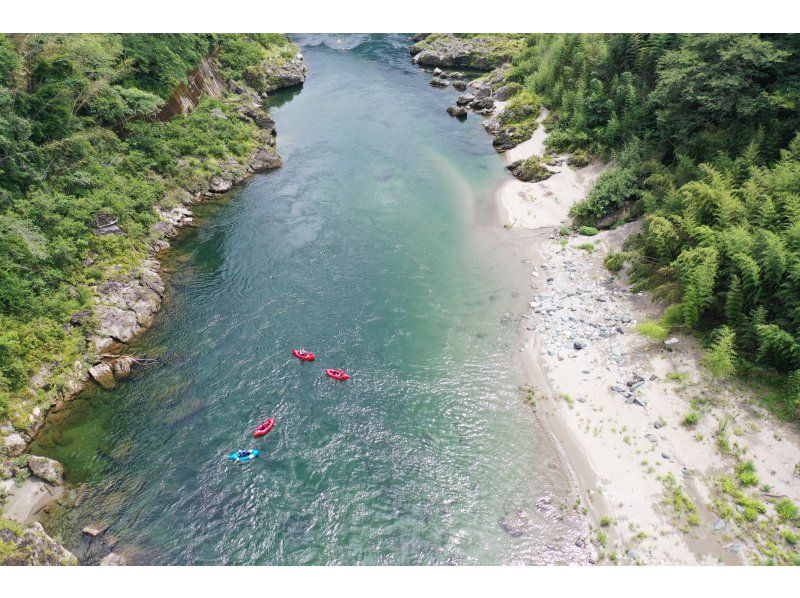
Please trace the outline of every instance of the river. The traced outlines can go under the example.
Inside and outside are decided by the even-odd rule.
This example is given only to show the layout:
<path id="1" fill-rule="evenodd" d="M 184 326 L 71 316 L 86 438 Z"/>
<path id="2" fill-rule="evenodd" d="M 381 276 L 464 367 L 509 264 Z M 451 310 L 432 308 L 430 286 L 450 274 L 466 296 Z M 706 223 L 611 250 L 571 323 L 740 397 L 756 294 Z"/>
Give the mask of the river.
<path id="1" fill-rule="evenodd" d="M 519 393 L 519 315 L 528 301 L 530 275 L 517 239 L 497 223 L 492 193 L 508 176 L 477 116 L 460 123 L 443 110 L 458 92 L 431 88 L 428 76 L 409 61 L 408 40 L 400 36 L 298 36 L 310 72 L 302 92 L 279 96 L 272 109 L 284 166 L 196 209 L 200 227 L 185 232 L 163 262 L 169 297 L 153 328 L 139 338 L 129 352 L 159 358 L 113 391 L 91 389 L 51 415 L 30 451 L 61 460 L 79 498 L 73 508 L 56 510 L 45 523 L 86 563 L 95 563 L 113 547 L 139 564 L 518 564 L 570 561 L 575 550 L 569 497 L 573 489 L 552 443 Z M 233 465 L 226 459 L 231 450 L 258 447 L 262 456 L 249 465 Z M 289 349 L 301 346 L 316 352 L 318 361 L 307 365 L 292 358 Z M 324 377 L 322 367 L 344 367 L 353 377 L 343 384 Z M 278 423 L 265 439 L 253 440 L 252 429 L 268 416 Z M 111 527 L 91 542 L 80 530 L 95 521 Z"/>

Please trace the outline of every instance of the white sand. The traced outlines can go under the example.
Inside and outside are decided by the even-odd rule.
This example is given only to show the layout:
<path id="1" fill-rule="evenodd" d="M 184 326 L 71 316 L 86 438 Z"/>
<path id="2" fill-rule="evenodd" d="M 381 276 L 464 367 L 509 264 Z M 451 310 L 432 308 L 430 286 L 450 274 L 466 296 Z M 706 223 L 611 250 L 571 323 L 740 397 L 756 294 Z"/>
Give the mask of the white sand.
<path id="1" fill-rule="evenodd" d="M 768 493 L 754 488 L 750 492 L 763 501 L 784 496 L 800 503 L 800 476 L 794 472 L 800 461 L 800 435 L 796 426 L 781 423 L 754 405 L 753 395 L 732 382 L 721 384 L 709 379 L 700 365 L 701 349 L 693 338 L 681 337 L 673 351 L 631 331 L 636 321 L 658 317 L 660 310 L 645 297 L 631 294 L 625 275 L 613 277 L 603 266 L 603 257 L 639 228 L 637 222 L 592 238 L 572 237 L 566 249 L 560 246 L 558 234 L 551 229 L 569 221 L 568 208 L 583 196 L 603 167 L 594 164 L 576 172 L 565 165 L 551 178 L 540 183 L 508 182 L 498 192 L 498 202 L 514 228 L 540 229 L 527 249 L 533 265 L 532 287 L 537 297 L 522 322 L 523 369 L 538 398 L 536 409 L 565 455 L 596 525 L 603 514 L 611 517 L 614 524 L 601 530 L 608 536 L 607 546 L 597 548 L 625 563 L 666 564 L 752 563 L 756 554 L 753 534 L 731 522 L 722 522 L 710 509 L 719 475 L 732 475 L 737 459 L 720 453 L 715 437 L 720 422 L 729 417 L 728 436 L 755 463 L 760 482 L 772 486 Z M 669 472 L 696 506 L 699 526 L 688 525 L 686 515 L 677 515 L 667 500 L 663 476 Z M 713 398 L 699 424 L 693 430 L 681 425 L 682 415 L 691 408 L 691 398 L 704 394 Z M 639 372 L 646 382 L 634 395 L 646 405 L 630 403 L 610 386 L 625 383 Z M 544 144 L 541 138 L 519 145 L 511 159 L 521 159 Z M 577 335 L 589 339 L 586 348 L 577 351 L 572 346 Z M 669 372 L 686 373 L 686 383 L 665 379 Z M 591 254 L 575 246 L 591 241 L 598 249 Z M 653 424 L 663 418 L 667 425 L 657 430 Z M 644 437 L 654 433 L 655 443 Z M 626 333 L 614 332 L 618 324 Z"/>
<path id="2" fill-rule="evenodd" d="M 574 169 L 562 161 L 560 165 L 548 167 L 556 173 L 542 182 L 525 182 L 515 179 L 507 181 L 499 190 L 500 204 L 504 211 L 504 222 L 506 227 L 511 228 L 515 227 L 529 229 L 560 226 L 568 221 L 570 207 L 584 197 L 596 179 L 605 170 L 606 165 L 596 162 L 580 169 Z M 545 151 L 545 142 L 547 135 L 543 126 L 539 126 L 530 139 L 507 151 L 504 156 L 508 164 L 537 155 L 543 155 Z M 546 117 L 548 112 L 544 109 L 537 119 L 541 123 Z"/>

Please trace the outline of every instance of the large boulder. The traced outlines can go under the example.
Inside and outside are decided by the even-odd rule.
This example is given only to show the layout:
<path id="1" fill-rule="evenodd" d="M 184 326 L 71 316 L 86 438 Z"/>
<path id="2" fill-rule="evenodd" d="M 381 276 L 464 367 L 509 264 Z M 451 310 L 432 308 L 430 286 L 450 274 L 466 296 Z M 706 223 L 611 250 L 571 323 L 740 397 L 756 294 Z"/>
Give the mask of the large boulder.
<path id="1" fill-rule="evenodd" d="M 266 61 L 259 66 L 263 75 L 263 80 L 256 83 L 257 87 L 268 93 L 280 89 L 293 87 L 304 84 L 308 69 L 304 63 L 302 54 L 298 53 L 291 60 L 280 62 Z"/>
<path id="2" fill-rule="evenodd" d="M 282 164 L 281 157 L 275 149 L 269 146 L 264 146 L 256 154 L 250 164 L 250 168 L 255 172 L 260 172 L 279 168 Z"/>
<path id="3" fill-rule="evenodd" d="M 113 376 L 117 379 L 123 379 L 130 376 L 132 366 L 136 363 L 134 358 L 130 356 L 124 355 L 113 360 L 112 364 Z"/>
<path id="4" fill-rule="evenodd" d="M 475 99 L 475 95 L 467 93 L 468 94 L 463 94 L 458 97 L 456 101 L 456 106 L 467 106 L 471 104 Z"/>
<path id="5" fill-rule="evenodd" d="M 454 117 L 461 118 L 467 118 L 467 110 L 462 106 L 452 106 L 447 108 L 447 113 Z"/>
<path id="6" fill-rule="evenodd" d="M 105 389 L 111 389 L 116 386 L 116 382 L 112 368 L 106 363 L 98 363 L 89 368 L 89 373 L 92 378 Z"/>
<path id="7" fill-rule="evenodd" d="M 27 443 L 23 437 L 18 433 L 15 432 L 8 435 L 3 438 L 3 446 L 7 452 L 12 456 L 15 456 L 21 453 L 25 448 Z"/>
<path id="8" fill-rule="evenodd" d="M 211 179 L 209 186 L 209 190 L 214 193 L 223 193 L 228 191 L 232 188 L 233 184 L 232 179 L 220 176 L 216 176 Z"/>
<path id="9" fill-rule="evenodd" d="M 63 479 L 63 468 L 59 462 L 45 457 L 33 455 L 29 457 L 28 466 L 33 474 L 42 479 L 53 484 L 58 485 L 62 483 Z"/>

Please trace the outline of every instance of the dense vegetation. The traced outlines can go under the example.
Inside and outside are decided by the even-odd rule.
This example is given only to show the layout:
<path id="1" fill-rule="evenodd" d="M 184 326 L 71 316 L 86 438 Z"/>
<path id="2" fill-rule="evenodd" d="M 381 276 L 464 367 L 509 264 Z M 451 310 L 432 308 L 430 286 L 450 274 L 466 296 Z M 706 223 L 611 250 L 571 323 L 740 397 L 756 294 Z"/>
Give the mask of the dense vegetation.
<path id="1" fill-rule="evenodd" d="M 232 101 L 206 98 L 191 114 L 163 122 L 153 119 L 171 92 L 205 56 L 217 55 L 223 75 L 236 80 L 256 72 L 260 62 L 296 52 L 296 48 L 283 36 L 186 34 L 145 35 L 131 34 L 31 35 L 0 35 L 0 415 L 22 416 L 9 410 L 14 396 L 22 394 L 32 376 L 46 361 L 69 366 L 84 350 L 85 325 L 69 326 L 70 314 L 90 306 L 90 285 L 104 277 L 111 267 L 135 266 L 147 251 L 149 226 L 157 219 L 153 206 L 174 204 L 219 171 L 222 163 L 231 158 L 241 159 L 255 148 L 258 127 L 237 117 Z M 100 212 L 116 217 L 123 235 L 93 235 L 92 222 Z"/>
<path id="2" fill-rule="evenodd" d="M 580 224 L 610 224 L 625 218 L 644 216 L 644 233 L 632 241 L 624 258 L 631 262 L 636 284 L 671 302 L 662 323 L 665 327 L 685 326 L 707 332 L 711 346 L 705 364 L 721 375 L 737 370 L 776 372 L 785 378 L 783 404 L 797 413 L 800 408 L 800 135 L 800 35 L 716 34 L 688 35 L 668 34 L 530 35 L 524 51 L 516 58 L 510 76 L 552 110 L 546 122 L 552 150 L 577 151 L 614 157 L 614 165 L 599 180 L 587 199 L 574 207 L 573 214 Z"/>

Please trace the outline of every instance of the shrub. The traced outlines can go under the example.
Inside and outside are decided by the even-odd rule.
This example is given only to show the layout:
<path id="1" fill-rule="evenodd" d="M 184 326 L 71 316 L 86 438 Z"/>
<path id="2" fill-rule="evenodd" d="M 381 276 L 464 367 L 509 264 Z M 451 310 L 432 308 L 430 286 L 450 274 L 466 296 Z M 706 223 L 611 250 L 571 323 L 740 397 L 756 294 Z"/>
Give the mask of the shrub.
<path id="1" fill-rule="evenodd" d="M 741 486 L 757 486 L 759 482 L 758 478 L 755 472 L 755 467 L 752 461 L 745 461 L 738 464 L 735 469 L 735 472 Z"/>
<path id="2" fill-rule="evenodd" d="M 571 232 L 571 229 L 567 226 L 562 226 L 559 231 L 561 236 L 569 236 Z"/>
<path id="3" fill-rule="evenodd" d="M 581 226 L 578 230 L 579 234 L 586 236 L 593 236 L 599 233 L 599 229 L 589 226 Z"/>
<path id="4" fill-rule="evenodd" d="M 568 164 L 573 167 L 580 168 L 586 166 L 591 163 L 591 156 L 587 152 L 580 150 L 576 150 L 572 154 L 568 160 Z"/>
<path id="5" fill-rule="evenodd" d="M 669 334 L 669 330 L 659 322 L 648 320 L 643 320 L 634 326 L 634 331 L 642 335 L 657 341 L 661 342 L 665 340 Z"/>
<path id="6" fill-rule="evenodd" d="M 588 252 L 591 253 L 596 249 L 595 245 L 591 243 L 584 243 L 576 246 L 577 249 L 583 250 Z"/>
<path id="7" fill-rule="evenodd" d="M 614 251 L 608 253 L 604 261 L 604 264 L 607 269 L 612 272 L 619 272 L 624 267 L 626 255 L 622 252 Z"/>
<path id="8" fill-rule="evenodd" d="M 712 376 L 719 379 L 728 377 L 734 373 L 736 354 L 734 347 L 735 339 L 735 333 L 727 326 L 721 326 L 713 335 L 714 340 L 712 344 L 706 351 L 701 363 L 708 369 Z"/>
<path id="9" fill-rule="evenodd" d="M 775 505 L 775 510 L 781 520 L 785 522 L 797 520 L 800 516 L 800 509 L 795 505 L 791 499 L 787 498 L 782 498 Z"/>
<path id="10" fill-rule="evenodd" d="M 609 527 L 612 523 L 613 521 L 611 517 L 606 515 L 606 516 L 601 517 L 600 521 L 599 523 L 601 527 Z"/>
<path id="11" fill-rule="evenodd" d="M 699 421 L 701 416 L 700 412 L 694 410 L 690 410 L 684 414 L 682 424 L 687 427 L 691 427 L 696 425 Z"/>

